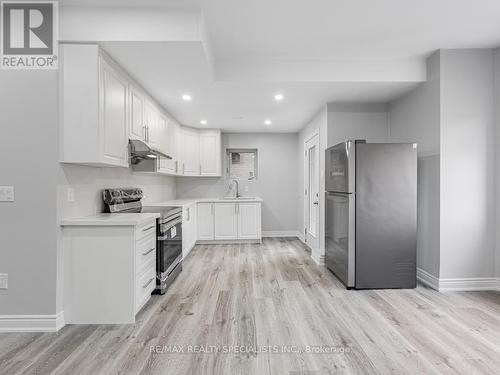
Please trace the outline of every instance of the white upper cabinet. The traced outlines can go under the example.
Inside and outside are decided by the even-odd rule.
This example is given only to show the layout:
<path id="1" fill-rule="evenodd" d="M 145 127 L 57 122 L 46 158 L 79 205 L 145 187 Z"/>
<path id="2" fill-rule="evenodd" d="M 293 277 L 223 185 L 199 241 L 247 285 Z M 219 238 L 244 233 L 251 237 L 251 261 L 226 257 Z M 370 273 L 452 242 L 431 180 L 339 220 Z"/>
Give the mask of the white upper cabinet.
<path id="1" fill-rule="evenodd" d="M 101 51 L 97 45 L 62 45 L 61 49 L 62 65 L 60 70 L 62 122 L 61 131 L 61 162 L 82 164 L 96 166 L 111 166 L 128 167 L 128 82 L 126 74 L 106 55 Z"/>
<path id="2" fill-rule="evenodd" d="M 130 106 L 130 122 L 129 137 L 133 139 L 137 139 L 145 141 L 146 134 L 145 133 L 145 122 L 144 118 L 145 110 L 145 99 L 141 92 L 133 86 L 129 86 L 130 90 L 129 102 Z"/>
<path id="3" fill-rule="evenodd" d="M 61 141 L 61 150 L 60 161 L 64 163 L 72 163 L 103 167 L 129 167 L 129 139 L 136 139 L 144 141 L 152 148 L 173 158 L 159 158 L 156 172 L 172 175 L 199 176 L 221 176 L 221 130 L 204 130 L 182 127 L 173 119 L 115 62 L 97 44 L 62 44 L 61 49 L 61 59 L 60 78 L 61 86 L 60 105 L 62 112 Z"/>
<path id="4" fill-rule="evenodd" d="M 238 238 L 238 226 L 237 203 L 227 202 L 229 203 L 218 203 L 214 204 L 215 217 L 214 228 L 214 240 L 230 240 Z"/>
<path id="5" fill-rule="evenodd" d="M 101 144 L 103 161 L 113 165 L 121 165 L 128 166 L 128 151 L 127 144 L 128 140 L 127 123 L 127 104 L 128 84 L 126 79 L 121 76 L 119 72 L 111 67 L 102 57 L 100 61 L 101 71 L 101 84 L 100 95 L 101 101 L 100 105 L 101 111 Z"/>
<path id="6" fill-rule="evenodd" d="M 188 176 L 200 176 L 200 152 L 199 133 L 197 130 L 189 128 L 183 128 L 182 157 L 182 174 Z"/>
<path id="7" fill-rule="evenodd" d="M 219 130 L 202 130 L 200 133 L 199 143 L 200 141 L 200 176 L 221 176 L 221 135 Z"/>

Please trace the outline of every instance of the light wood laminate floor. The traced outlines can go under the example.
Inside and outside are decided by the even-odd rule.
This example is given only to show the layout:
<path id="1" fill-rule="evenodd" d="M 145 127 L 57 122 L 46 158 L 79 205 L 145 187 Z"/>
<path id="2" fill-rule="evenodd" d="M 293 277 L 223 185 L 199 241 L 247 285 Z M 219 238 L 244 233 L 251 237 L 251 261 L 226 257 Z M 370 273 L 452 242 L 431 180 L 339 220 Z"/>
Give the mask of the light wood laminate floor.
<path id="1" fill-rule="evenodd" d="M 126 326 L 66 326 L 56 334 L 0 334 L 0 374 L 168 374 L 355 374 L 500 374 L 500 292 L 482 292 L 438 293 L 421 285 L 415 290 L 346 291 L 330 272 L 314 264 L 301 242 L 295 239 L 273 239 L 264 239 L 263 245 L 198 245 L 185 261 L 183 271 L 165 296 L 154 296 L 138 316 L 137 324 Z"/>

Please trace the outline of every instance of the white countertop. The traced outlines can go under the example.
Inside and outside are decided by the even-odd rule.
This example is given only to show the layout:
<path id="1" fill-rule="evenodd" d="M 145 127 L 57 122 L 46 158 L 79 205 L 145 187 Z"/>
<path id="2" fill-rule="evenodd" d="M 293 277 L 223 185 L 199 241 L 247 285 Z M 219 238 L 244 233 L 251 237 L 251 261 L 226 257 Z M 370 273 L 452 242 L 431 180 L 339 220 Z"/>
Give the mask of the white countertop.
<path id="1" fill-rule="evenodd" d="M 157 203 L 153 204 L 147 204 L 153 206 L 164 206 L 181 207 L 195 203 L 201 203 L 208 202 L 206 203 L 219 202 L 254 202 L 259 203 L 263 202 L 263 199 L 259 197 L 251 198 L 247 198 L 244 197 L 240 198 L 229 199 L 219 198 L 193 198 L 179 199 L 162 202 Z"/>
<path id="2" fill-rule="evenodd" d="M 136 226 L 150 220 L 155 220 L 160 216 L 159 213 L 126 213 L 122 214 L 118 213 L 111 214 L 107 213 L 99 214 L 85 217 L 65 219 L 61 221 L 61 226 Z"/>

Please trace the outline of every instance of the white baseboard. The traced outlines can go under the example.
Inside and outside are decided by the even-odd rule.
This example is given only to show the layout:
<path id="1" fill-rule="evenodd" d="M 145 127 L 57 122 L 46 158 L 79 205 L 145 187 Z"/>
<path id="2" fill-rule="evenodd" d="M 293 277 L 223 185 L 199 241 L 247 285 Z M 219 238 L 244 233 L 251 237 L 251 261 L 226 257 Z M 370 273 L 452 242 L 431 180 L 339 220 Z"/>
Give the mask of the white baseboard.
<path id="1" fill-rule="evenodd" d="M 0 332 L 57 332 L 65 325 L 64 318 L 64 312 L 61 312 L 55 315 L 0 315 Z"/>
<path id="2" fill-rule="evenodd" d="M 500 278 L 490 277 L 483 277 L 479 278 L 457 278 L 439 279 L 439 291 L 500 291 Z"/>
<path id="3" fill-rule="evenodd" d="M 417 268 L 417 279 L 424 284 L 435 290 L 439 290 L 439 278 L 438 278 L 424 270 L 420 268 Z"/>
<path id="4" fill-rule="evenodd" d="M 319 254 L 319 249 L 311 249 L 311 257 L 316 264 L 320 266 L 326 265 L 325 264 L 325 255 L 320 253 Z"/>
<path id="5" fill-rule="evenodd" d="M 300 234 L 298 231 L 292 230 L 286 230 L 282 231 L 262 231 L 262 237 L 299 237 L 300 239 Z"/>
<path id="6" fill-rule="evenodd" d="M 420 268 L 417 268 L 417 279 L 424 284 L 438 291 L 500 291 L 500 278 L 491 277 L 473 278 L 453 278 L 441 279 L 427 272 Z"/>

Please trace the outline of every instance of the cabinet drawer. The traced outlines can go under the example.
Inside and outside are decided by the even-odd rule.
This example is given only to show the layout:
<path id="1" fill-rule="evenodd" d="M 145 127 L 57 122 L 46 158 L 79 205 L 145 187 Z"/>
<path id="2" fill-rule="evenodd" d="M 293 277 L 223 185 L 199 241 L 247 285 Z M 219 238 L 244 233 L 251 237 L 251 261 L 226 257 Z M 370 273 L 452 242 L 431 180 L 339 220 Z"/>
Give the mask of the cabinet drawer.
<path id="1" fill-rule="evenodd" d="M 136 231 L 136 240 L 140 240 L 144 238 L 153 234 L 156 235 L 156 220 L 152 220 L 144 223 L 141 225 L 137 226 Z"/>
<path id="2" fill-rule="evenodd" d="M 136 274 L 141 274 L 151 261 L 156 262 L 156 235 L 150 235 L 137 242 L 136 247 Z"/>
<path id="3" fill-rule="evenodd" d="M 144 271 L 140 275 L 136 277 L 136 303 L 135 305 L 136 309 L 136 313 L 140 310 L 149 299 L 156 286 L 156 280 L 155 263 L 154 261 L 150 261 Z"/>

